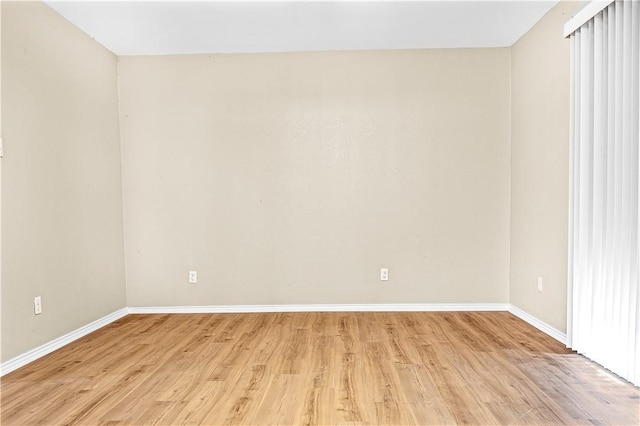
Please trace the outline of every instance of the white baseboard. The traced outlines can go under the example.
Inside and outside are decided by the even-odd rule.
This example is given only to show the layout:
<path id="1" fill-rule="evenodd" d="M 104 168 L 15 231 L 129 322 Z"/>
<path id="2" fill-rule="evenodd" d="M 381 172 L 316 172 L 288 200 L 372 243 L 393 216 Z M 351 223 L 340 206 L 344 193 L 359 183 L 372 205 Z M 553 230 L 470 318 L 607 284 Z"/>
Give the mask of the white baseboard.
<path id="1" fill-rule="evenodd" d="M 103 317 L 62 336 L 20 355 L 10 360 L 0 364 L 0 377 L 5 375 L 56 350 L 82 337 L 107 325 L 127 315 L 129 309 L 123 308 Z"/>
<path id="2" fill-rule="evenodd" d="M 121 318 L 129 314 L 216 313 L 249 313 L 272 312 L 434 312 L 457 311 L 508 311 L 533 326 L 564 344 L 567 340 L 565 334 L 522 310 L 512 305 L 505 303 L 469 303 L 451 304 L 445 303 L 425 304 L 306 304 L 284 305 L 229 305 L 195 306 L 139 307 L 123 308 L 36 348 L 5 362 L 0 365 L 0 377 L 13 371 Z"/>
<path id="3" fill-rule="evenodd" d="M 201 306 L 177 306 L 155 307 L 129 307 L 129 314 L 207 313 L 249 313 L 272 312 L 413 312 L 446 311 L 507 311 L 510 305 L 501 303 L 469 303 L 457 304 L 434 304 L 302 304 L 280 305 L 223 305 Z"/>
<path id="4" fill-rule="evenodd" d="M 511 313 L 553 338 L 566 345 L 567 337 L 565 333 L 563 333 L 550 325 L 542 321 L 517 307 L 513 305 L 509 305 L 508 310 Z"/>

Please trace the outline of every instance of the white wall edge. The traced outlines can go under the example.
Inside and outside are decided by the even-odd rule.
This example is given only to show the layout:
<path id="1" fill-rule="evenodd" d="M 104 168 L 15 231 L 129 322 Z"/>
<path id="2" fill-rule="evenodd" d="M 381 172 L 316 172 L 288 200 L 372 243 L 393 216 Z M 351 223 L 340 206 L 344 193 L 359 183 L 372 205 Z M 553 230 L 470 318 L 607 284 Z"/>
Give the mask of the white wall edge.
<path id="1" fill-rule="evenodd" d="M 514 315 L 538 329 L 551 337 L 566 345 L 567 341 L 567 337 L 565 333 L 563 333 L 557 329 L 528 313 L 513 305 L 509 305 L 508 310 L 510 313 Z"/>
<path id="2" fill-rule="evenodd" d="M 568 37 L 578 29 L 612 3 L 615 0 L 593 0 L 571 18 L 564 26 L 564 38 Z"/>
<path id="3" fill-rule="evenodd" d="M 51 341 L 0 364 L 0 377 L 28 364 L 60 348 L 117 320 L 126 316 L 129 312 L 127 308 L 122 308 L 75 330 Z"/>
<path id="4" fill-rule="evenodd" d="M 466 303 L 458 304 L 439 303 L 435 304 L 301 304 L 279 305 L 222 305 L 200 306 L 177 306 L 155 307 L 129 307 L 130 314 L 208 313 L 229 313 L 310 312 L 402 312 L 457 311 L 508 311 L 509 304 L 503 303 Z"/>

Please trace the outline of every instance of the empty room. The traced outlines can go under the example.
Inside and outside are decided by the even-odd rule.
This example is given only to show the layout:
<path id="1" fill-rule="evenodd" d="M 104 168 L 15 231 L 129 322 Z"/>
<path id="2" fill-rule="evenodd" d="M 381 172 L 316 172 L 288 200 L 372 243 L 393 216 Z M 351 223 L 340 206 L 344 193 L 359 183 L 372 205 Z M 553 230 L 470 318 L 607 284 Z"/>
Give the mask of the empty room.
<path id="1" fill-rule="evenodd" d="M 4 425 L 265 425 L 640 424 L 639 144 L 640 122 L 640 1 L 15 1 L 0 1 L 1 64 L 0 159 L 1 254 L 0 423 Z"/>

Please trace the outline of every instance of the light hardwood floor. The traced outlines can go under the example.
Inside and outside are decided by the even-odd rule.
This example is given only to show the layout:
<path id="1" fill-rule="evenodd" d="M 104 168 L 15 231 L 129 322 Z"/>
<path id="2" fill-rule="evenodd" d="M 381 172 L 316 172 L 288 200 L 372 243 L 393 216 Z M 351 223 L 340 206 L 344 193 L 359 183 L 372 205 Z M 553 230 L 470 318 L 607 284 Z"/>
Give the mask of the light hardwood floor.
<path id="1" fill-rule="evenodd" d="M 488 313 L 302 313 L 130 315 L 8 375 L 1 379 L 1 421 L 2 425 L 69 424 L 102 425 L 137 424 L 275 425 L 312 424 L 326 425 L 349 424 L 435 425 L 446 424 L 640 424 L 640 391 L 506 312 Z"/>

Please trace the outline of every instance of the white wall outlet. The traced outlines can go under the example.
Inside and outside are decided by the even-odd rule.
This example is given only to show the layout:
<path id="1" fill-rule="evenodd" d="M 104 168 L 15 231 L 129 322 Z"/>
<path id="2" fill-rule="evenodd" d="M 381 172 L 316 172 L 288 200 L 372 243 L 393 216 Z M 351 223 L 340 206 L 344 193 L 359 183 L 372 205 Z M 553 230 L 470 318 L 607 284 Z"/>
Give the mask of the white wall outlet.
<path id="1" fill-rule="evenodd" d="M 197 282 L 197 271 L 189 271 L 188 279 L 190 284 L 196 284 Z"/>
<path id="2" fill-rule="evenodd" d="M 538 292 L 542 292 L 543 290 L 543 279 L 542 277 L 538 277 L 537 280 L 537 290 Z"/>
<path id="3" fill-rule="evenodd" d="M 37 315 L 42 314 L 42 307 L 41 296 L 38 296 L 34 298 L 34 314 Z"/>
<path id="4" fill-rule="evenodd" d="M 381 268 L 380 271 L 380 280 L 383 281 L 388 281 L 389 279 L 389 269 L 387 268 Z"/>

